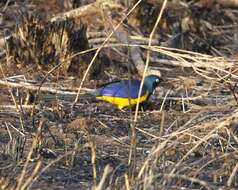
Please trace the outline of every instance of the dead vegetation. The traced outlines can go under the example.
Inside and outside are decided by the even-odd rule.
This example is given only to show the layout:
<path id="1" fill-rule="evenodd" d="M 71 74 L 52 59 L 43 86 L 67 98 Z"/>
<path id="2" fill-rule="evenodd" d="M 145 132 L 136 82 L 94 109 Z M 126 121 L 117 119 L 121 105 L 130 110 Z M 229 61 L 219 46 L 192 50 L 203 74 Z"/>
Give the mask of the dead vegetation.
<path id="1" fill-rule="evenodd" d="M 108 189 L 238 189 L 238 136 L 237 57 L 238 48 L 237 35 L 237 3 L 233 1 L 156 1 L 152 0 L 140 1 L 87 1 L 53 1 L 49 4 L 45 1 L 16 1 L 4 1 L 1 5 L 2 22 L 0 27 L 2 34 L 1 44 L 0 85 L 0 189 Z M 122 111 L 106 103 L 97 101 L 86 93 L 98 85 L 110 81 L 123 78 L 142 78 L 148 73 L 160 74 L 165 81 L 151 98 L 145 110 L 129 109 Z"/>

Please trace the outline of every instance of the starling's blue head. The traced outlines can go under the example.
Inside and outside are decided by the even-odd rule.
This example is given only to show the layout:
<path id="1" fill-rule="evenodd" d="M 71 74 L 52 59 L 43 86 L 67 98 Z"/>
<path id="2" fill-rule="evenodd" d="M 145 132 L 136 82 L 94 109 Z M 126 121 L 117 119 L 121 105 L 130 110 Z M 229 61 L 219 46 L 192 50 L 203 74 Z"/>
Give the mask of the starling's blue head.
<path id="1" fill-rule="evenodd" d="M 147 88 L 149 91 L 150 94 L 151 92 L 151 95 L 162 80 L 159 76 L 155 75 L 149 75 L 145 77 L 144 84 Z"/>

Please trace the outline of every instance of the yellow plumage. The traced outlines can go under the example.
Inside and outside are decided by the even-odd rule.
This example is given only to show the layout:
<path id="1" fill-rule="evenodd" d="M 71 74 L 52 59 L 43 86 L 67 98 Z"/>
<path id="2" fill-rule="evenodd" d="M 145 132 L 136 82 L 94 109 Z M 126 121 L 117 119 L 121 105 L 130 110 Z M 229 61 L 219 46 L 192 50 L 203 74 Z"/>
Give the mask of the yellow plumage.
<path id="1" fill-rule="evenodd" d="M 97 96 L 96 99 L 106 101 L 110 103 L 115 104 L 119 109 L 123 109 L 125 107 L 137 104 L 138 100 L 138 98 L 132 99 L 134 98 L 124 98 L 120 97 L 104 96 Z M 147 92 L 146 94 L 140 97 L 140 99 L 139 103 L 146 101 L 148 99 L 149 93 Z"/>

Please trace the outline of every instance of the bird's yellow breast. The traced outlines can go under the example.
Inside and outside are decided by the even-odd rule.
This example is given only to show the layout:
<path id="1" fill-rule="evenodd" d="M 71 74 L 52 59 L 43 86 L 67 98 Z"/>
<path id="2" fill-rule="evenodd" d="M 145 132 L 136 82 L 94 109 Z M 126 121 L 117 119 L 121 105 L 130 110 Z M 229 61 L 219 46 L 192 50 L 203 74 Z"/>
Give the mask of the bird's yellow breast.
<path id="1" fill-rule="evenodd" d="M 106 101 L 115 105 L 120 109 L 124 108 L 125 107 L 137 104 L 138 100 L 138 98 L 124 98 L 120 97 L 106 96 L 97 96 L 96 99 Z M 146 94 L 140 97 L 139 103 L 146 101 L 148 99 L 149 93 L 147 92 Z"/>

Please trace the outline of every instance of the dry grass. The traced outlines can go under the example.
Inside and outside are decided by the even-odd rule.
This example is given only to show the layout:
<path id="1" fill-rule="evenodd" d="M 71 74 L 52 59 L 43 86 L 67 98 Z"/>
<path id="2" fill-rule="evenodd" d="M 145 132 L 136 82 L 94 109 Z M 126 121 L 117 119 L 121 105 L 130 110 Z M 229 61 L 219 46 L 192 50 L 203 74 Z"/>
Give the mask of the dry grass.
<path id="1" fill-rule="evenodd" d="M 206 32 L 204 36 L 218 37 L 228 43 L 221 46 L 211 45 L 207 54 L 194 51 L 187 46 L 186 50 L 175 47 L 158 45 L 155 35 L 166 36 L 161 29 L 169 31 L 170 26 L 166 18 L 175 7 L 173 3 L 165 1 L 157 7 L 161 12 L 156 11 L 155 18 L 151 17 L 155 22 L 147 27 L 151 28 L 148 39 L 140 34 L 135 37 L 135 27 L 131 33 L 124 21 L 130 18 L 130 23 L 138 23 L 135 16 L 152 3 L 145 6 L 145 2 L 139 1 L 127 11 L 125 4 L 118 4 L 113 1 L 103 2 L 98 1 L 65 14 L 73 17 L 75 27 L 88 22 L 87 32 L 92 48 L 69 51 L 70 34 L 74 29 L 68 31 L 68 41 L 61 40 L 65 49 L 61 52 L 59 47 L 56 56 L 61 57 L 58 62 L 54 58 L 52 65 L 34 73 L 27 62 L 19 69 L 13 69 L 14 59 L 14 53 L 6 55 L 1 64 L 0 119 L 1 128 L 0 139 L 0 183 L 1 189 L 47 189 L 51 188 L 78 189 L 182 189 L 238 189 L 238 132 L 237 127 L 238 119 L 238 102 L 236 86 L 237 82 L 237 62 L 234 58 L 236 43 L 232 44 L 234 24 L 234 18 L 238 18 L 236 10 L 231 10 L 232 16 L 228 14 L 226 9 L 221 8 L 210 13 L 215 15 L 220 13 L 222 23 L 229 25 L 232 29 L 225 31 L 220 23 L 220 29 L 209 19 L 205 20 L 201 11 L 199 23 L 201 29 Z M 134 73 L 130 69 L 124 70 L 125 65 L 119 62 L 115 62 L 114 57 L 124 59 L 133 66 L 134 59 L 124 53 L 132 49 L 136 56 L 139 50 L 142 56 L 137 60 L 145 59 L 146 64 L 139 73 L 143 73 L 142 81 L 146 75 L 147 70 L 160 73 L 165 80 L 151 99 L 146 110 L 141 111 L 137 105 L 136 110 L 129 109 L 122 111 L 106 103 L 96 101 L 86 93 L 106 79 L 134 77 Z M 77 67 L 83 75 L 71 77 L 67 74 L 68 64 L 78 56 L 86 58 L 83 67 Z M 178 17 L 178 21 L 184 22 L 190 20 L 185 27 L 191 27 L 192 35 L 183 41 L 188 43 L 197 35 L 195 22 L 199 18 L 188 15 L 182 18 Z M 65 17 L 63 12 L 57 16 L 48 18 L 48 22 Z M 127 36 L 130 40 L 120 39 L 121 35 L 125 29 L 129 30 Z M 112 62 L 107 66 L 103 64 L 105 55 Z M 34 54 L 37 66 L 41 65 L 38 55 Z M 92 12 L 98 19 L 92 19 L 88 14 Z M 182 7 L 187 3 L 183 2 L 175 9 Z M 77 11 L 82 18 L 78 22 Z M 32 101 L 29 93 L 35 95 Z M 91 9 L 84 17 L 86 9 Z M 60 34 L 56 31 L 56 35 L 63 38 Z M 137 70 L 141 65 L 134 65 Z M 122 12 L 113 13 L 115 9 Z M 95 36 L 96 31 L 101 37 Z M 21 39 L 25 39 L 22 32 Z M 38 49 L 31 49 L 37 53 Z M 4 49 L 7 53 L 12 51 Z M 209 40 L 205 37 L 203 41 Z M 26 95 L 28 100 L 24 101 Z"/>

